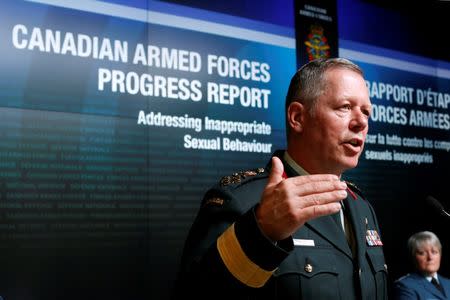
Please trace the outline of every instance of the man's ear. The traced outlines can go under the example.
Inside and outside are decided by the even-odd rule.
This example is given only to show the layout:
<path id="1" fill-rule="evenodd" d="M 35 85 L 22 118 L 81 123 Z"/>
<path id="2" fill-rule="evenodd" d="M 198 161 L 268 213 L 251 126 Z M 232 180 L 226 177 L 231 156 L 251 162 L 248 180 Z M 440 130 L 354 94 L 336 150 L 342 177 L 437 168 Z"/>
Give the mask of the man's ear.
<path id="1" fill-rule="evenodd" d="M 291 131 L 295 132 L 300 133 L 303 131 L 305 109 L 304 105 L 298 102 L 293 102 L 289 105 L 287 115 L 288 121 Z"/>

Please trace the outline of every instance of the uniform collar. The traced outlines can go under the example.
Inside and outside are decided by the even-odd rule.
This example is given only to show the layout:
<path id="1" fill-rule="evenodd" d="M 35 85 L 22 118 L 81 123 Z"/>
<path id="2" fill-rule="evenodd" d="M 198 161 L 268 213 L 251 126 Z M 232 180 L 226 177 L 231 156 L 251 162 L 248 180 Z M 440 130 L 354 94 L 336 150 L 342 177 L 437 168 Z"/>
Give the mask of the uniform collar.
<path id="1" fill-rule="evenodd" d="M 301 167 L 301 166 L 296 163 L 288 153 L 289 152 L 285 151 L 283 157 L 283 158 L 288 165 L 298 173 L 298 175 L 308 175 L 310 174 Z"/>

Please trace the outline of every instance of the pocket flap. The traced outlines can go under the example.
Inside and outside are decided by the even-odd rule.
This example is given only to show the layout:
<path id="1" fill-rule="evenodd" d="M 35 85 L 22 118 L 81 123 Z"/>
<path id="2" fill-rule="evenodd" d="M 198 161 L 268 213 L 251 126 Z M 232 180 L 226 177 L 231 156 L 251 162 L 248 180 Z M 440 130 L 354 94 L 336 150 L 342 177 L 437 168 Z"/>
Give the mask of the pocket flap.
<path id="1" fill-rule="evenodd" d="M 285 259 L 278 269 L 275 271 L 274 276 L 280 276 L 285 274 L 294 273 L 300 274 L 306 277 L 312 277 L 316 275 L 321 273 L 325 273 L 338 274 L 334 257 L 334 255 L 328 251 L 321 251 L 317 249 L 313 252 L 309 251 L 305 251 L 305 248 L 295 251 Z"/>
<path id="2" fill-rule="evenodd" d="M 366 252 L 370 265 L 374 273 L 380 272 L 383 271 L 387 273 L 387 266 L 385 263 L 384 255 L 382 249 L 383 248 L 374 248 L 372 249 L 368 249 Z"/>

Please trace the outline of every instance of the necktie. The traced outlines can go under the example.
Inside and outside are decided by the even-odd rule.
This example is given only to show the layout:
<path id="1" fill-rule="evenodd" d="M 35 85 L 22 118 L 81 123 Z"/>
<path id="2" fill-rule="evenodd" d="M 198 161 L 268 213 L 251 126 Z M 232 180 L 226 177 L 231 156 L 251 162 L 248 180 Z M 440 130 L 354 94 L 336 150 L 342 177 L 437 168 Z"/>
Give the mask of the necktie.
<path id="1" fill-rule="evenodd" d="M 341 221 L 341 213 L 340 211 L 338 212 L 337 213 L 332 215 L 333 218 L 339 227 L 339 228 L 343 230 L 343 227 Z"/>
<path id="2" fill-rule="evenodd" d="M 436 279 L 437 278 L 432 277 L 431 282 L 436 288 L 444 294 L 445 294 L 443 289 L 441 285 L 440 285 Z"/>
<path id="3" fill-rule="evenodd" d="M 356 242 L 355 235 L 351 221 L 347 200 L 346 198 L 343 203 L 343 207 L 344 223 L 346 237 L 354 257 L 356 256 Z"/>
<path id="4" fill-rule="evenodd" d="M 344 225 L 342 225 L 341 215 L 340 212 L 337 213 L 333 215 L 333 217 L 338 225 L 344 232 L 346 236 L 348 242 L 354 257 L 356 253 L 356 243 L 353 228 L 351 224 L 350 216 L 349 215 L 348 208 L 346 208 L 345 199 L 342 203 L 342 209 Z"/>

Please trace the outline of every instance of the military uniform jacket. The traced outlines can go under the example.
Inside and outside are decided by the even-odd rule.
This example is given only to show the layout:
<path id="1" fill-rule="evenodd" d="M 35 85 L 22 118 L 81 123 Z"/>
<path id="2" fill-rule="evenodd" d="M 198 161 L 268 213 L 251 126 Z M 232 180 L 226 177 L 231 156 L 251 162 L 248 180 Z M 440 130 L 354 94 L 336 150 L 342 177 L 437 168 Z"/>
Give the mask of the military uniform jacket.
<path id="1" fill-rule="evenodd" d="M 411 273 L 406 275 L 395 281 L 394 286 L 394 300 L 425 300 L 430 299 L 443 300 L 450 299 L 450 281 L 448 278 L 438 275 L 439 282 L 442 287 L 444 291 L 442 292 L 437 289 L 433 284 L 426 279 L 426 277 L 418 273 Z"/>
<path id="2" fill-rule="evenodd" d="M 373 207 L 356 191 L 349 191 L 345 204 L 354 230 L 356 243 L 356 253 L 352 253 L 341 226 L 337 224 L 333 216 L 325 216 L 307 222 L 291 238 L 275 243 L 264 236 L 258 227 L 254 211 L 259 202 L 270 172 L 269 167 L 261 169 L 242 172 L 227 176 L 205 194 L 200 210 L 192 226 L 186 241 L 174 295 L 177 300 L 189 296 L 228 299 L 307 299 L 318 300 L 327 299 L 346 300 L 359 299 L 370 300 L 387 299 L 387 273 L 381 240 L 378 236 L 379 229 Z M 283 161 L 285 171 L 288 177 L 297 175 L 293 169 Z M 282 158 L 282 150 L 274 154 Z"/>

